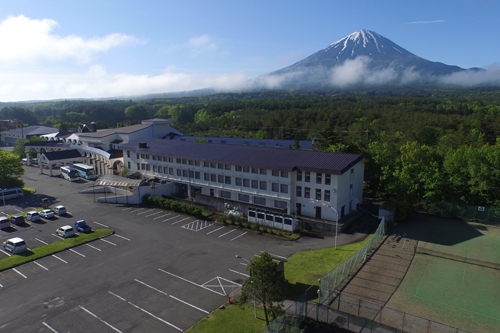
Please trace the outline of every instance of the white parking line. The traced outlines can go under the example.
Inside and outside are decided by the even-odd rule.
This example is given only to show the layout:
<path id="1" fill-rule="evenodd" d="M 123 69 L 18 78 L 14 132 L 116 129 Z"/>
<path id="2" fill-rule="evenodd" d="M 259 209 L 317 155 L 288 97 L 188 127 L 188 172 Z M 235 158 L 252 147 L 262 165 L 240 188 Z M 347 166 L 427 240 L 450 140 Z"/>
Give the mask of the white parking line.
<path id="1" fill-rule="evenodd" d="M 165 222 L 171 220 L 180 216 L 181 215 L 178 215 L 174 216 L 162 221 L 163 222 Z"/>
<path id="2" fill-rule="evenodd" d="M 130 241 L 130 239 L 120 235 L 116 234 L 114 234 L 114 236 L 124 239 L 128 241 Z"/>
<path id="3" fill-rule="evenodd" d="M 117 245 L 113 243 L 102 238 L 99 238 L 100 240 L 110 244 L 114 246 L 115 246 Z"/>
<path id="4" fill-rule="evenodd" d="M 143 216 L 146 217 L 147 217 L 159 214 L 163 211 L 159 211 L 157 212 Z"/>
<path id="5" fill-rule="evenodd" d="M 224 226 L 223 226 L 219 228 L 214 230 L 207 233 L 207 235 L 217 231 L 224 228 Z"/>
<path id="6" fill-rule="evenodd" d="M 134 213 L 135 212 L 144 210 L 146 208 L 138 208 L 140 209 L 136 209 L 129 212 L 130 213 Z"/>
<path id="7" fill-rule="evenodd" d="M 79 255 L 83 257 L 84 257 L 86 256 L 80 253 L 75 250 L 71 249 L 69 249 L 70 251 Z"/>
<path id="8" fill-rule="evenodd" d="M 186 220 L 190 218 L 188 217 L 185 218 L 180 220 L 172 223 L 170 224 L 174 225 L 181 222 Z"/>
<path id="9" fill-rule="evenodd" d="M 93 220 L 94 223 L 102 226 L 106 228 L 108 228 L 108 226 L 98 222 L 94 221 Z"/>
<path id="10" fill-rule="evenodd" d="M 239 274 L 246 277 L 250 277 L 250 275 L 243 273 L 240 272 L 235 270 L 230 269 L 228 270 L 234 273 Z"/>
<path id="11" fill-rule="evenodd" d="M 186 279 L 182 277 L 176 275 L 172 273 L 166 271 L 160 268 L 158 270 L 164 273 L 168 274 L 172 276 L 199 287 L 217 294 L 222 296 L 226 296 L 225 295 L 211 289 L 203 286 L 192 281 Z"/>
<path id="12" fill-rule="evenodd" d="M 154 213 L 155 209 L 151 209 L 153 210 L 146 210 L 143 212 L 136 214 L 139 215 L 140 215 L 153 211 Z"/>
<path id="13" fill-rule="evenodd" d="M 58 333 L 57 331 L 45 322 L 43 322 L 41 323 L 54 333 Z"/>
<path id="14" fill-rule="evenodd" d="M 171 213 L 167 213 L 169 214 L 162 215 L 154 218 L 152 219 L 154 220 L 165 217 L 166 216 L 171 215 Z"/>
<path id="15" fill-rule="evenodd" d="M 124 333 L 118 329 L 107 322 L 96 315 L 85 308 L 79 305 L 80 308 L 95 318 L 99 320 L 115 331 L 120 333 Z"/>
<path id="16" fill-rule="evenodd" d="M 0 251 L 10 257 L 12 255 L 7 252 L 1 249 L 0 250 Z"/>
<path id="17" fill-rule="evenodd" d="M 27 279 L 27 276 L 23 274 L 15 268 L 13 268 L 13 272 L 14 271 L 26 279 Z"/>
<path id="18" fill-rule="evenodd" d="M 168 293 L 165 292 L 149 285 L 137 279 L 133 279 L 137 282 L 143 285 L 160 293 L 166 295 L 164 296 L 169 296 Z"/>
<path id="19" fill-rule="evenodd" d="M 220 238 L 226 235 L 235 231 L 236 231 L 236 229 L 232 229 L 232 230 L 217 237 Z"/>
<path id="20" fill-rule="evenodd" d="M 270 253 L 269 254 L 273 257 L 281 258 L 283 259 L 287 259 L 287 257 L 282 256 Z M 262 253 L 265 251 L 259 251 Z"/>
<path id="21" fill-rule="evenodd" d="M 167 321 L 161 318 L 142 308 L 129 301 L 127 301 L 123 298 L 109 291 L 109 293 L 122 300 L 127 302 L 129 304 L 145 313 L 158 320 L 172 327 L 181 332 L 183 332 L 183 330 L 182 329 Z"/>
<path id="22" fill-rule="evenodd" d="M 63 239 L 65 238 L 58 236 L 60 235 L 52 234 L 51 235 L 62 240 Z"/>
<path id="23" fill-rule="evenodd" d="M 52 255 L 53 257 L 65 263 L 69 263 L 68 262 L 59 257 L 55 255 Z"/>
<path id="24" fill-rule="evenodd" d="M 48 243 L 38 238 L 35 238 L 36 240 L 46 245 L 48 244 Z"/>
<path id="25" fill-rule="evenodd" d="M 230 240 L 231 241 L 232 241 L 246 234 L 248 232 L 245 232 L 237 236 Z"/>
<path id="26" fill-rule="evenodd" d="M 35 264 L 44 269 L 48 271 L 49 269 L 44 266 L 40 264 L 36 261 L 34 261 Z"/>
<path id="27" fill-rule="evenodd" d="M 89 244 L 85 244 L 88 246 L 96 250 L 101 251 L 102 251 L 102 250 L 96 247 Z"/>

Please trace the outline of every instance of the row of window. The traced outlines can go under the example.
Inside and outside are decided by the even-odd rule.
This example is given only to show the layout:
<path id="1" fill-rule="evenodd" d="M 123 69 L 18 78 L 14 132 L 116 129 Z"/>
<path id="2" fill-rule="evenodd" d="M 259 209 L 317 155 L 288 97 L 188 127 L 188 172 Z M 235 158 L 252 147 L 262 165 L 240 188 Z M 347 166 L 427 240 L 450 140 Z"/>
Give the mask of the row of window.
<path id="1" fill-rule="evenodd" d="M 232 170 L 232 166 L 229 164 L 210 162 L 203 162 L 196 160 L 177 158 L 162 156 L 153 155 L 145 154 L 141 154 L 137 153 L 137 159 L 150 160 L 150 156 L 153 161 L 160 161 L 174 163 L 174 159 L 177 164 L 200 166 L 217 169 L 226 170 Z M 261 168 L 252 167 L 235 165 L 233 170 L 239 172 L 251 173 L 256 174 L 267 175 L 267 169 Z M 276 177 L 288 178 L 288 172 L 286 171 L 272 170 L 272 175 Z M 127 151 L 127 157 L 130 158 L 130 151 Z"/>
<path id="2" fill-rule="evenodd" d="M 330 200 L 330 190 L 315 189 L 315 199 L 318 200 L 322 200 L 322 191 L 323 193 L 323 201 L 325 201 L 329 202 Z M 296 189 L 296 196 L 301 198 L 303 194 L 304 199 L 305 198 L 311 198 L 311 188 L 307 187 L 304 187 L 304 192 L 302 193 L 302 186 L 297 186 Z"/>
<path id="3" fill-rule="evenodd" d="M 233 197 L 231 192 L 229 191 L 225 191 L 221 190 L 220 193 L 220 197 L 228 199 L 237 199 L 238 201 L 247 202 L 252 202 L 255 204 L 262 205 L 266 206 L 266 198 L 257 196 L 253 196 L 251 199 L 251 195 L 239 193 L 238 192 L 237 197 Z M 287 203 L 286 201 L 278 200 L 273 200 L 273 206 L 277 208 L 286 209 L 287 207 Z"/>
<path id="4" fill-rule="evenodd" d="M 311 182 L 311 172 L 305 171 L 304 174 L 304 178 L 303 176 L 303 172 L 301 171 L 297 171 L 296 176 L 296 180 L 298 181 Z M 323 174 L 321 173 L 316 173 L 316 183 L 319 184 L 323 184 Z M 327 185 L 331 185 L 331 175 L 329 174 L 325 174 L 324 177 L 324 184 Z"/>

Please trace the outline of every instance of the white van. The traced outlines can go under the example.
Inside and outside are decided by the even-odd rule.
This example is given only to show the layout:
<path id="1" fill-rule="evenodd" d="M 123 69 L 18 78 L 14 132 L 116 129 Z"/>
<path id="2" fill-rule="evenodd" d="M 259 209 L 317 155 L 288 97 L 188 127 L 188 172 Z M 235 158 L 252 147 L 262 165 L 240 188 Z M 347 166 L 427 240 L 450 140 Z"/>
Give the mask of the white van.
<path id="1" fill-rule="evenodd" d="M 39 213 L 36 211 L 31 211 L 27 213 L 26 212 L 25 219 L 27 221 L 33 222 L 35 221 L 39 221 L 41 219 Z"/>
<path id="2" fill-rule="evenodd" d="M 13 254 L 21 253 L 27 250 L 27 246 L 25 242 L 22 238 L 16 237 L 9 239 L 3 243 L 3 248 L 7 251 Z"/>
<path id="3" fill-rule="evenodd" d="M 0 200 L 6 199 L 4 200 L 13 199 L 18 199 L 24 197 L 24 192 L 19 188 L 9 188 L 11 189 L 6 189 L 0 190 Z"/>
<path id="4" fill-rule="evenodd" d="M 53 208 L 54 213 L 57 215 L 63 215 L 67 213 L 65 206 L 61 205 L 58 205 Z"/>

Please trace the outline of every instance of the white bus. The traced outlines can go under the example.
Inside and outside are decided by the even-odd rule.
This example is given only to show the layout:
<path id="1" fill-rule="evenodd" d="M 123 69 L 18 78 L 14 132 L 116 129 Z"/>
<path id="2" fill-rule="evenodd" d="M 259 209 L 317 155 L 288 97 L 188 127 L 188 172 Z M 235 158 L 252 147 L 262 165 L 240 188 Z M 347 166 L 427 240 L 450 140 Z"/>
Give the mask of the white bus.
<path id="1" fill-rule="evenodd" d="M 0 200 L 17 199 L 24 197 L 24 192 L 19 188 L 11 188 L 9 189 L 0 189 Z"/>
<path id="2" fill-rule="evenodd" d="M 79 177 L 81 177 L 87 179 L 93 179 L 97 178 L 95 171 L 93 166 L 90 166 L 86 164 L 80 163 L 73 163 L 73 168 L 77 170 Z"/>
<path id="3" fill-rule="evenodd" d="M 64 166 L 60 168 L 61 174 L 63 178 L 71 182 L 77 179 L 79 174 L 77 170 L 76 169 L 69 166 Z"/>

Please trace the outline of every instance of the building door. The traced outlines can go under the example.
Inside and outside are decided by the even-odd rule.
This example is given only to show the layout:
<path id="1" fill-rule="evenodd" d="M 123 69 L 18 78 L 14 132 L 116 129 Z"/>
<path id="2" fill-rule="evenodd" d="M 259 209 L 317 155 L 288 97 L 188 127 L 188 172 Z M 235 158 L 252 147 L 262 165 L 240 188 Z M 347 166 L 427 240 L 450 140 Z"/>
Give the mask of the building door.
<path id="1" fill-rule="evenodd" d="M 212 196 L 213 198 L 214 194 L 214 189 L 210 189 L 210 196 Z"/>
<path id="2" fill-rule="evenodd" d="M 321 219 L 321 206 L 315 206 L 315 218 L 320 219 Z"/>
<path id="3" fill-rule="evenodd" d="M 300 203 L 296 203 L 296 215 L 301 215 L 301 209 L 302 205 Z"/>

